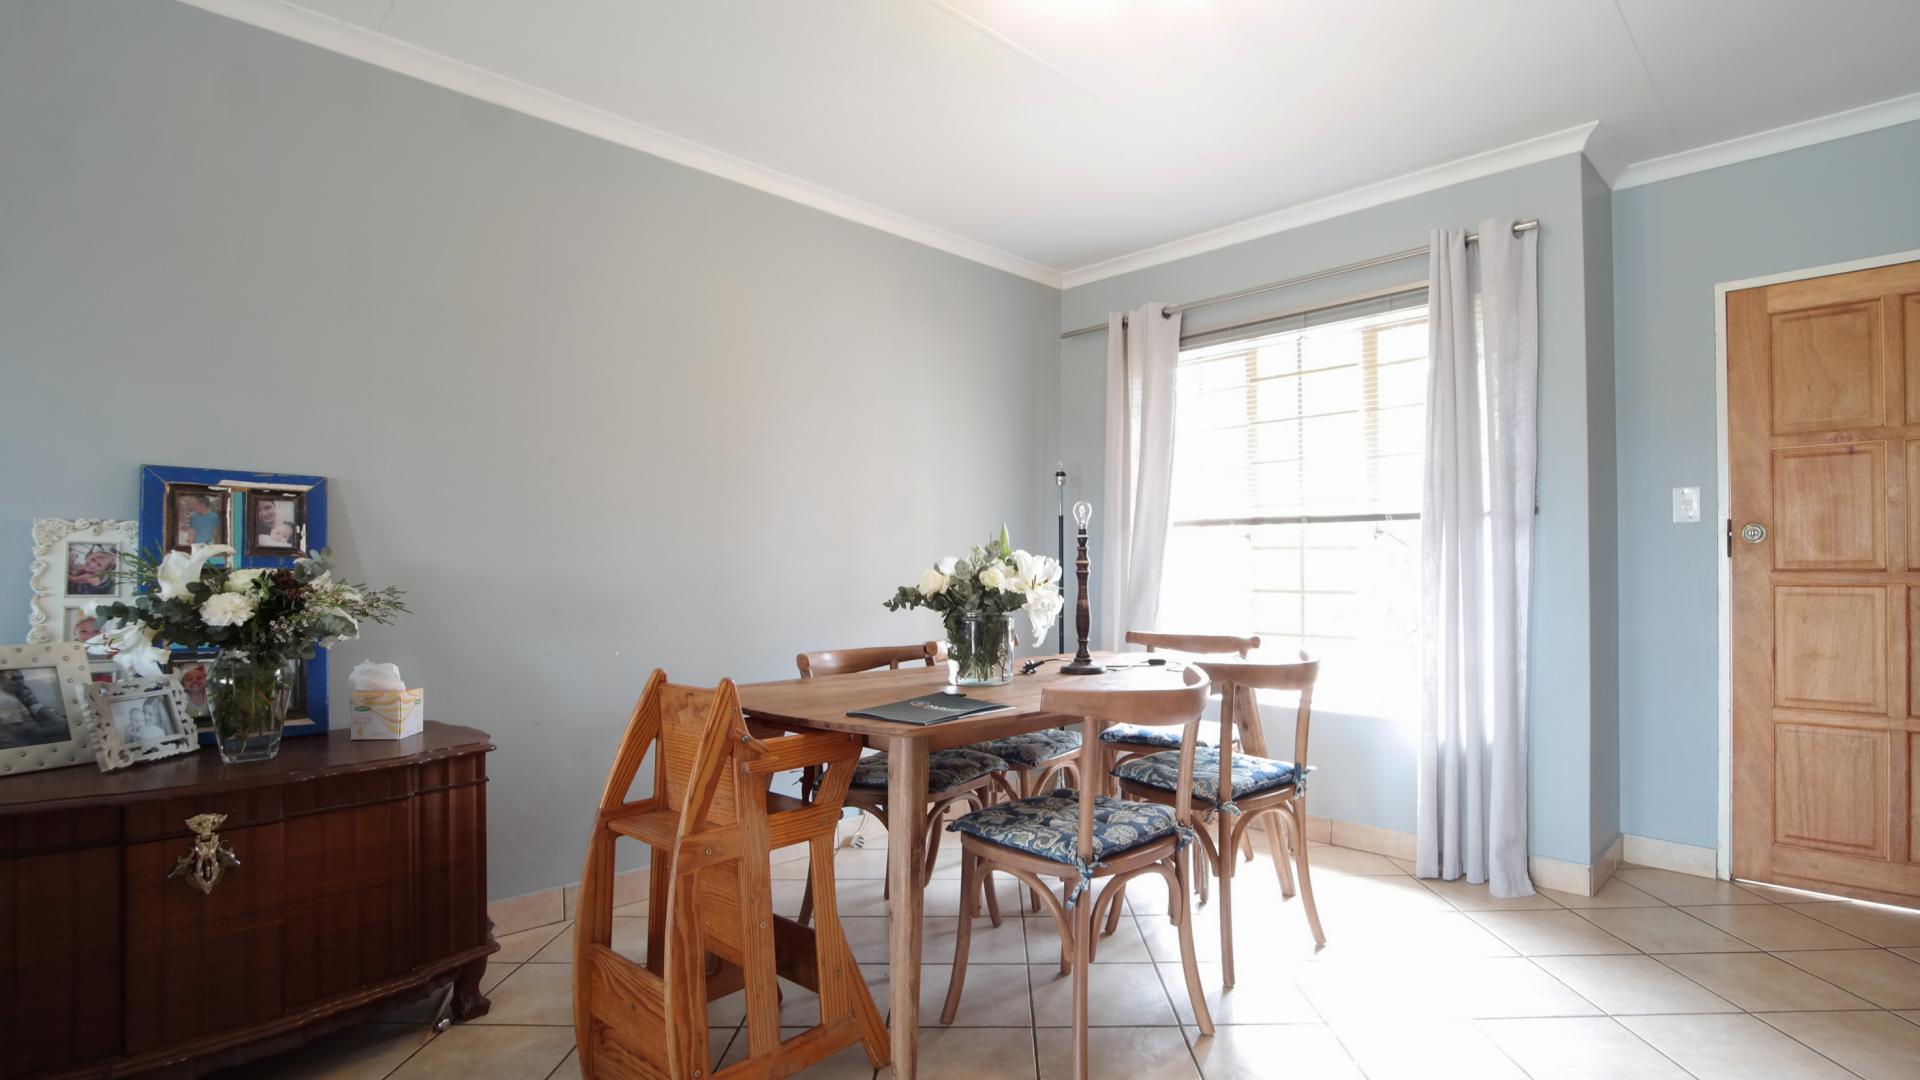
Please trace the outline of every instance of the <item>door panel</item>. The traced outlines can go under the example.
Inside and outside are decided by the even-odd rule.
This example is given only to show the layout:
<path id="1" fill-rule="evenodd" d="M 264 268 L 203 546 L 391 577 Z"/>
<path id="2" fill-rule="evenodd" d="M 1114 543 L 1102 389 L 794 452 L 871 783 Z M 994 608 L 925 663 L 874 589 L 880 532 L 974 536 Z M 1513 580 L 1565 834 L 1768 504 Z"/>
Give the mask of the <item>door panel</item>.
<path id="1" fill-rule="evenodd" d="M 1908 493 L 1920 491 L 1920 262 L 1733 292 L 1727 296 L 1729 462 L 1733 529 L 1743 537 L 1732 542 L 1733 868 L 1735 876 L 1920 906 L 1920 795 L 1911 774 L 1920 752 L 1920 501 Z"/>

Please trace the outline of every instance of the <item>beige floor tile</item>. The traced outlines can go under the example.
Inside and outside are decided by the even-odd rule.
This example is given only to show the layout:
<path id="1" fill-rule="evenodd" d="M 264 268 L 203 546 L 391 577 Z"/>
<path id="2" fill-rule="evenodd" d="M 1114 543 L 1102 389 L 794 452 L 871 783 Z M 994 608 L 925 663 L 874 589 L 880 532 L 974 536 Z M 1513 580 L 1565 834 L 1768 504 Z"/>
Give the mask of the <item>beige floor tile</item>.
<path id="1" fill-rule="evenodd" d="M 1766 1077 L 1770 1080 L 1844 1080 L 1851 1074 L 1825 1058 L 1749 1015 L 1723 1015 L 1621 1017 L 1618 1021 L 1701 1080 L 1751 1080 L 1755 1077 Z"/>
<path id="2" fill-rule="evenodd" d="M 889 958 L 889 919 L 882 917 L 844 917 L 840 920 L 843 933 L 858 963 L 886 963 Z M 951 961 L 952 938 L 948 936 L 948 953 L 944 956 L 938 956 L 923 947 L 923 960 Z"/>
<path id="3" fill-rule="evenodd" d="M 1637 952 L 1633 947 L 1570 911 L 1501 910 L 1472 912 L 1468 916 L 1524 956 L 1623 954 Z"/>
<path id="4" fill-rule="evenodd" d="M 480 983 L 480 990 L 482 994 L 488 993 L 521 965 L 515 964 L 503 964 L 490 961 Z"/>
<path id="5" fill-rule="evenodd" d="M 1564 956 L 1536 958 L 1535 963 L 1604 1012 L 1611 1015 L 1737 1012 L 1738 1007 L 1649 956 Z"/>
<path id="6" fill-rule="evenodd" d="M 1146 915 L 1135 918 L 1137 927 L 1153 960 L 1157 962 L 1177 962 L 1181 959 L 1178 932 L 1165 915 Z M 1218 961 L 1220 954 L 1218 918 L 1206 910 L 1196 909 L 1192 926 L 1196 959 L 1207 961 Z M 1046 938 L 1041 938 L 1032 956 L 1043 961 L 1053 956 L 1053 944 Z M 1236 950 L 1245 944 L 1236 936 Z"/>
<path id="7" fill-rule="evenodd" d="M 614 950 L 637 963 L 644 963 L 646 958 L 647 931 L 648 919 L 644 917 L 616 917 L 612 921 Z M 574 958 L 574 924 L 568 924 L 563 931 L 530 959 L 531 963 L 571 963 Z"/>
<path id="8" fill-rule="evenodd" d="M 973 920 L 968 955 L 970 963 L 993 963 L 1018 964 L 1030 961 L 1023 920 L 1003 911 L 1003 924 L 995 928 L 984 915 Z M 952 963 L 955 955 L 959 916 L 926 916 L 923 921 L 922 954 L 924 963 Z M 1042 951 L 1057 957 L 1057 951 L 1048 946 Z M 857 959 L 866 962 L 869 958 L 857 955 Z"/>
<path id="9" fill-rule="evenodd" d="M 1686 1071 L 1610 1017 L 1483 1020 L 1478 1025 L 1487 1037 L 1535 1080 L 1689 1080 Z"/>
<path id="10" fill-rule="evenodd" d="M 1780 905 L 1726 905 L 1682 908 L 1686 912 L 1766 951 L 1781 951 L 1867 948 L 1867 942 Z"/>
<path id="11" fill-rule="evenodd" d="M 1867 1080 L 1907 1080 L 1920 1075 L 1920 1027 L 1887 1012 L 1829 1012 L 1821 1013 L 1787 1013 L 1763 1015 L 1758 1017 Z"/>
<path id="12" fill-rule="evenodd" d="M 556 937 L 570 927 L 570 923 L 560 922 L 503 936 L 498 939 L 500 949 L 489 958 L 491 963 L 516 964 L 529 960 Z"/>
<path id="13" fill-rule="evenodd" d="M 1920 964 L 1884 950 L 1846 950 L 1827 952 L 1797 952 L 1782 954 L 1784 960 L 1886 1009 L 1920 1009 Z"/>
<path id="14" fill-rule="evenodd" d="M 382 1080 L 420 1048 L 428 1034 L 424 1026 L 371 1023 L 354 1026 L 322 1037 L 301 1048 L 211 1074 L 215 1080 Z"/>
<path id="15" fill-rule="evenodd" d="M 1746 1011 L 1785 1011 L 1866 1008 L 1866 1002 L 1827 981 L 1805 973 L 1780 958 L 1760 953 L 1706 953 L 1662 956 L 1660 961 Z"/>
<path id="16" fill-rule="evenodd" d="M 837 880 L 861 878 L 874 879 L 884 879 L 887 875 L 888 851 L 884 848 L 843 848 L 835 854 L 835 875 Z M 946 854 L 944 841 L 942 855 Z"/>
<path id="17" fill-rule="evenodd" d="M 1638 889 L 1668 903 L 1678 905 L 1713 905 L 1770 903 L 1766 897 L 1734 883 L 1658 869 L 1628 866 L 1620 868 L 1615 877 Z"/>
<path id="18" fill-rule="evenodd" d="M 1887 947 L 1905 947 L 1920 946 L 1920 913 L 1910 913 L 1880 906 L 1849 902 L 1791 904 L 1793 910 L 1876 945 Z"/>
<path id="19" fill-rule="evenodd" d="M 1196 964 L 1200 984 L 1215 1024 L 1293 1025 L 1318 1022 L 1319 1015 L 1291 978 L 1283 973 L 1249 964 L 1246 970 L 1236 970 L 1236 985 L 1229 989 L 1222 986 L 1222 971 L 1217 963 Z M 1156 965 L 1162 984 L 1182 1024 L 1192 1026 L 1195 1022 L 1189 990 L 1181 963 Z"/>
<path id="20" fill-rule="evenodd" d="M 546 1080 L 583 1080 L 583 1076 L 579 1062 L 577 1045 Z"/>
<path id="21" fill-rule="evenodd" d="M 803 856 L 785 861 L 776 860 L 771 864 L 770 877 L 774 880 L 804 880 L 810 874 L 810 857 Z"/>
<path id="22" fill-rule="evenodd" d="M 1036 1074 L 1033 1030 L 1025 1028 L 998 1029 L 922 1026 L 919 1039 L 918 1076 L 923 1080 L 1031 1080 Z M 866 1080 L 872 1073 L 862 1050 L 856 1045 L 800 1075 L 810 1080 Z M 844 1063 L 845 1071 L 820 1071 L 837 1059 Z M 891 1080 L 895 1072 L 890 1068 L 882 1069 L 873 1080 Z"/>
<path id="23" fill-rule="evenodd" d="M 1452 1019 L 1600 1015 L 1600 1010 L 1526 958 L 1427 959 L 1417 963 L 1389 960 L 1366 963 L 1305 965 L 1295 971 L 1294 979 L 1322 1017 L 1328 1021 L 1378 1019 L 1413 1021 L 1421 1018 Z"/>
<path id="24" fill-rule="evenodd" d="M 928 915 L 957 916 L 960 909 L 960 892 L 962 881 L 958 878 L 934 878 L 923 892 L 923 912 Z M 1027 891 L 1018 882 L 1004 875 L 994 875 L 997 896 L 1003 917 L 1018 916 L 1027 898 Z M 870 885 L 872 901 L 867 906 L 879 905 L 877 910 L 843 911 L 843 914 L 886 914 L 888 901 L 880 898 L 879 882 Z"/>
<path id="25" fill-rule="evenodd" d="M 1028 984 L 1028 966 L 1023 964 L 981 964 L 968 964 L 962 994 L 953 1025 L 967 1027 L 1028 1027 L 1032 1025 L 1031 995 Z M 953 967 L 945 964 L 929 964 L 922 967 L 920 1005 L 922 1019 L 929 1023 L 937 1021 L 948 993 Z"/>
<path id="26" fill-rule="evenodd" d="M 1524 1072 L 1470 1021 L 1415 1017 L 1340 1019 L 1329 1018 L 1330 1027 L 1370 1080 L 1527 1080 Z"/>
<path id="27" fill-rule="evenodd" d="M 1275 1074 L 1276 1063 L 1286 1063 L 1281 1075 L 1307 1080 L 1358 1080 L 1363 1075 L 1328 1027 L 1318 1024 L 1289 1024 L 1280 1025 L 1248 1024 L 1218 1027 L 1214 1036 L 1206 1036 L 1190 1026 L 1186 1032 L 1193 1055 L 1205 1080 L 1243 1080 Z"/>
<path id="28" fill-rule="evenodd" d="M 1649 953 L 1733 952 L 1754 950 L 1752 946 L 1676 908 L 1610 908 L 1581 911 L 1579 915 L 1634 947 Z"/>
<path id="29" fill-rule="evenodd" d="M 495 1025 L 547 1025 L 566 1026 L 571 1037 L 573 984 L 571 964 L 529 963 L 521 966 L 490 993 L 491 1008 L 487 1014 L 473 1020 L 472 1024 Z"/>
<path id="30" fill-rule="evenodd" d="M 636 901 L 614 907 L 612 912 L 614 916 L 640 917 L 648 914 L 649 904 L 648 899 L 643 898 Z"/>
<path id="31" fill-rule="evenodd" d="M 1907 1011 L 1899 1011 L 1895 1013 L 1908 1021 L 1920 1026 L 1920 1010 L 1909 1010 Z"/>
<path id="32" fill-rule="evenodd" d="M 1095 950 L 1095 963 L 1149 963 L 1153 960 L 1134 918 L 1123 915 L 1113 935 L 1100 935 Z M 1059 957 L 1059 934 L 1053 919 L 1043 916 L 1029 916 L 1026 920 L 1027 960 L 1031 963 L 1057 962 Z"/>
<path id="33" fill-rule="evenodd" d="M 1089 1017 L 1093 1026 L 1149 1027 L 1177 1025 L 1177 1019 L 1153 964 L 1113 964 L 1092 966 L 1089 979 Z M 1046 1027 L 1071 1027 L 1073 1019 L 1073 989 L 1071 976 L 1060 974 L 1055 965 L 1029 965 L 1028 972 L 1037 1026 Z"/>
<path id="34" fill-rule="evenodd" d="M 1576 894 L 1543 889 L 1539 892 L 1564 907 L 1575 910 L 1598 908 L 1629 907 L 1660 907 L 1666 903 L 1614 876 L 1594 896 L 1583 896 Z"/>
<path id="35" fill-rule="evenodd" d="M 1417 870 L 1416 866 L 1413 862 L 1399 858 L 1389 857 L 1389 861 L 1397 868 L 1408 875 L 1413 876 L 1417 874 Z"/>
<path id="36" fill-rule="evenodd" d="M 1367 876 L 1406 876 L 1404 872 L 1386 856 L 1328 845 L 1310 845 L 1308 856 L 1310 870 L 1317 875 L 1321 873 Z M 1239 872 L 1243 875 L 1256 870 L 1270 877 L 1274 871 L 1263 840 L 1256 845 L 1259 857 L 1253 864 L 1242 864 Z"/>
<path id="37" fill-rule="evenodd" d="M 1132 1028 L 1093 1027 L 1088 1034 L 1088 1072 L 1092 1077 L 1124 1077 L 1128 1080 L 1198 1080 L 1200 1075 L 1181 1029 L 1170 1027 Z M 1039 1074 L 1042 1080 L 1062 1080 L 1073 1077 L 1073 1030 L 1067 1029 L 1042 1029 L 1036 1034 L 1040 1055 Z"/>
<path id="38" fill-rule="evenodd" d="M 1438 879 L 1418 879 L 1418 883 L 1443 898 L 1455 908 L 1464 911 L 1554 910 L 1560 906 L 1551 898 L 1537 891 L 1533 896 L 1514 898 L 1494 898 L 1485 884 L 1472 884 L 1462 878 L 1450 881 Z"/>
<path id="39" fill-rule="evenodd" d="M 547 1077 L 567 1056 L 575 1043 L 571 1027 L 491 1026 L 463 1024 L 454 1026 L 418 1051 L 392 1074 L 393 1080 L 528 1080 Z"/>

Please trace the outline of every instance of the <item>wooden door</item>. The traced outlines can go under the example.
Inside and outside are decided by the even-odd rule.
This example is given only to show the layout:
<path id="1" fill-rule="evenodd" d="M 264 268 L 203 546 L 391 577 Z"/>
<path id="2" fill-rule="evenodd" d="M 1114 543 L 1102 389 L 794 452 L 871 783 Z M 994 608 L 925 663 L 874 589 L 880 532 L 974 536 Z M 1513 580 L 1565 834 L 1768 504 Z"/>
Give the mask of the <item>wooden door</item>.
<path id="1" fill-rule="evenodd" d="M 1727 295 L 1728 405 L 1731 484 L 1733 875 L 1739 877 L 1920 907 L 1920 789 L 1912 778 L 1920 747 L 1920 442 L 1920 262 L 1736 291 Z"/>

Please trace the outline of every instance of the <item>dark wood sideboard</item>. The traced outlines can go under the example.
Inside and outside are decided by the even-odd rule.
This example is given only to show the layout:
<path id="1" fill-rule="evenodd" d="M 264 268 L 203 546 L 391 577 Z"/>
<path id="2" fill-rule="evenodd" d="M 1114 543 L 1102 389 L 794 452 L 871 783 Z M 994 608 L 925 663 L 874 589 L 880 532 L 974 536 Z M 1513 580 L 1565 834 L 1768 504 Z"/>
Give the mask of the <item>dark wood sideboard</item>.
<path id="1" fill-rule="evenodd" d="M 478 988 L 494 943 L 486 904 L 486 733 L 468 728 L 428 722 L 424 734 L 399 741 L 349 741 L 347 730 L 287 741 L 275 761 L 224 767 L 214 750 L 107 774 L 77 767 L 0 778 L 0 1079 L 150 1075 L 192 1077 L 297 1045 L 399 999 L 452 985 L 455 1018 L 472 1018 L 488 1008 Z M 204 813 L 226 814 L 217 834 L 239 860 L 207 894 L 168 874 L 195 843 L 186 819 Z"/>

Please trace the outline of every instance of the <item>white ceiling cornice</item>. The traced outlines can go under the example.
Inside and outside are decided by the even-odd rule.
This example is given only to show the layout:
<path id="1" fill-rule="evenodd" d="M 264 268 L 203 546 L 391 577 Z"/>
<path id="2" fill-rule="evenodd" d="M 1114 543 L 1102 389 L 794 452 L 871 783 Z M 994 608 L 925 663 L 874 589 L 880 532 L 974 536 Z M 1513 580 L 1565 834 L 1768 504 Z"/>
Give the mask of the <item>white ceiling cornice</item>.
<path id="1" fill-rule="evenodd" d="M 1599 124 L 1592 122 L 1463 158 L 1270 213 L 1063 273 L 1063 288 L 1070 288 L 1229 246 L 1553 158 L 1583 152 Z"/>
<path id="2" fill-rule="evenodd" d="M 880 207 L 594 107 L 281 0 L 180 0 L 180 2 L 452 91 L 702 171 L 784 199 L 1055 288 L 1062 287 L 1059 271 Z"/>
<path id="3" fill-rule="evenodd" d="M 1830 141 L 1920 119 L 1920 94 L 1912 94 L 1628 165 L 1612 183 L 1615 190 L 1638 186 Z"/>

